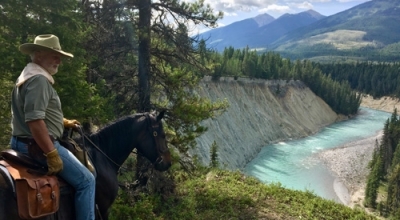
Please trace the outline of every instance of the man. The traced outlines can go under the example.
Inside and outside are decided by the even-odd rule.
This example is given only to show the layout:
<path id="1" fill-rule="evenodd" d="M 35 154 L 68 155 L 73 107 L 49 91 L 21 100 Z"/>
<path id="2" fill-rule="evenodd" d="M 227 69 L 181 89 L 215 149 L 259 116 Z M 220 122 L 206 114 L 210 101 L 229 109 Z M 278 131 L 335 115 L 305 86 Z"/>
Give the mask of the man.
<path id="1" fill-rule="evenodd" d="M 64 179 L 75 189 L 75 200 L 76 220 L 82 220 L 95 219 L 94 215 L 95 179 L 92 173 L 71 153 L 57 141 L 62 135 L 64 127 L 73 127 L 80 123 L 75 120 L 67 120 L 63 118 L 63 114 L 59 97 L 52 85 L 54 82 L 53 75 L 57 73 L 62 57 L 73 57 L 73 55 L 62 50 L 57 36 L 48 34 L 49 35 L 40 35 L 35 38 L 34 43 L 29 43 L 23 44 L 18 48 L 22 53 L 30 55 L 32 62 L 28 63 L 18 78 L 12 92 L 12 130 L 11 147 L 15 150 L 22 153 L 29 154 L 39 162 L 47 166 L 49 175 L 59 174 Z M 36 151 L 42 152 L 36 156 L 31 154 Z M 35 145 L 28 144 L 33 137 Z"/>

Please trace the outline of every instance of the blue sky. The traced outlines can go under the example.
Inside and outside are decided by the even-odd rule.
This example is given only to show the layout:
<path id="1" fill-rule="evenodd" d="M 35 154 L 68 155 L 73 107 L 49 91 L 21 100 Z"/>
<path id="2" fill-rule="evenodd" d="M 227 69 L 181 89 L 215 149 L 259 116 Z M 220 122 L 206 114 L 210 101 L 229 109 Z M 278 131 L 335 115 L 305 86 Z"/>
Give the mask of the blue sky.
<path id="1" fill-rule="evenodd" d="M 215 11 L 220 11 L 224 12 L 224 18 L 218 22 L 220 28 L 221 27 L 230 24 L 234 22 L 254 17 L 260 14 L 266 13 L 276 18 L 286 13 L 294 14 L 312 9 L 326 16 L 332 15 L 371 0 L 205 0 L 205 3 L 210 5 Z M 197 29 L 203 31 L 201 27 L 197 27 Z M 189 2 L 194 0 L 182 0 Z"/>

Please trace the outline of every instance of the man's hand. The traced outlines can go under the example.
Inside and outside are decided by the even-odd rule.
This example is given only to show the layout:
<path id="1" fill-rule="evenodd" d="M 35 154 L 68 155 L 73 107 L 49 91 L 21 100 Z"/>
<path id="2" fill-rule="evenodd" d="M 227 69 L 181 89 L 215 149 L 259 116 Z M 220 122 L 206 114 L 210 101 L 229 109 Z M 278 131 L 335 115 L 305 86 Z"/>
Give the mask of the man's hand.
<path id="1" fill-rule="evenodd" d="M 80 122 L 74 119 L 70 120 L 69 120 L 65 118 L 63 118 L 63 123 L 65 128 L 70 128 L 74 129 L 77 128 L 80 124 Z"/>
<path id="2" fill-rule="evenodd" d="M 63 163 L 58 153 L 57 149 L 55 149 L 46 154 L 45 155 L 47 159 L 48 171 L 47 175 L 54 175 L 61 171 L 63 168 Z"/>

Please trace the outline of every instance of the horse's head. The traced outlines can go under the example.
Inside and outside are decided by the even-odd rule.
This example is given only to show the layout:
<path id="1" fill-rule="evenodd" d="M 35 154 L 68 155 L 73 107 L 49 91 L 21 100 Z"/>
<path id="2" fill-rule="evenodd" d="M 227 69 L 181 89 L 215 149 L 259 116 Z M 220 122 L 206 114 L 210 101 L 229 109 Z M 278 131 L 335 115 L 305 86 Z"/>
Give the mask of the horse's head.
<path id="1" fill-rule="evenodd" d="M 149 159 L 154 166 L 156 170 L 162 171 L 166 171 L 171 165 L 171 157 L 170 152 L 167 146 L 166 137 L 161 119 L 163 118 L 165 111 L 162 111 L 156 116 L 152 114 L 146 114 L 146 127 L 142 134 L 142 139 L 139 146 L 137 148 L 140 153 L 144 156 Z"/>

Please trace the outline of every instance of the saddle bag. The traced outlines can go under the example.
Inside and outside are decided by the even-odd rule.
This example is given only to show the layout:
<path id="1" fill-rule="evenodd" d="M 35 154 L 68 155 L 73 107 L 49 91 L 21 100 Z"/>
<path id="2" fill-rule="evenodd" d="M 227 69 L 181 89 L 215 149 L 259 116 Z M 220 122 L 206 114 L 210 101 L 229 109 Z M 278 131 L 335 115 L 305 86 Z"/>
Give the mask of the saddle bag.
<path id="1" fill-rule="evenodd" d="M 56 176 L 50 176 L 43 174 L 43 170 L 28 168 L 24 165 L 16 161 L 21 160 L 18 153 L 11 150 L 4 150 L 0 154 L 4 158 L 8 158 L 5 160 L 0 160 L 0 164 L 8 170 L 15 182 L 15 191 L 17 202 L 19 216 L 23 219 L 34 219 L 46 216 L 54 213 L 58 211 L 59 207 L 60 192 L 58 180 Z"/>
<path id="2" fill-rule="evenodd" d="M 58 210 L 59 206 L 59 200 L 60 194 L 58 182 L 55 176 L 43 176 L 41 177 L 37 177 L 33 179 L 24 178 L 15 180 L 18 209 L 19 216 L 23 219 L 34 219 L 42 217 L 54 213 Z"/>

